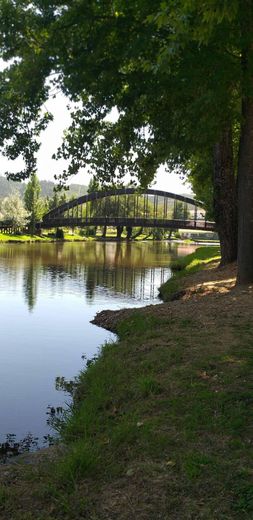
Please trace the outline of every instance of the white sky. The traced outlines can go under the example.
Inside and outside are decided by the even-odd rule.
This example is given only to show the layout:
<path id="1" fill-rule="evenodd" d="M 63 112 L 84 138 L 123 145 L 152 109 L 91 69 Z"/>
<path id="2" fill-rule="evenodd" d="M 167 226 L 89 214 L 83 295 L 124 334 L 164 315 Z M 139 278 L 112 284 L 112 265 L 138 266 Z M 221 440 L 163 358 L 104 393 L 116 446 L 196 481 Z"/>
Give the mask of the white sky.
<path id="1" fill-rule="evenodd" d="M 54 174 L 60 174 L 66 165 L 66 161 L 62 160 L 56 161 L 52 159 L 52 155 L 57 149 L 61 142 L 62 135 L 65 128 L 67 128 L 70 122 L 70 116 L 68 112 L 66 99 L 62 94 L 58 94 L 55 99 L 50 99 L 46 104 L 46 108 L 54 115 L 54 120 L 50 122 L 47 128 L 43 133 L 41 137 L 41 147 L 38 156 L 38 166 L 37 173 L 40 180 L 49 180 L 54 181 Z M 190 193 L 191 191 L 189 184 L 185 185 L 180 179 L 178 174 L 165 172 L 164 167 L 160 167 L 157 173 L 156 179 L 153 185 L 155 188 L 176 193 Z M 22 167 L 22 162 L 16 161 L 16 168 L 14 168 L 14 163 L 8 160 L 0 154 L 0 175 L 3 175 L 6 170 L 13 171 Z M 69 183 L 78 183 L 86 185 L 88 184 L 90 177 L 84 170 L 70 179 Z"/>

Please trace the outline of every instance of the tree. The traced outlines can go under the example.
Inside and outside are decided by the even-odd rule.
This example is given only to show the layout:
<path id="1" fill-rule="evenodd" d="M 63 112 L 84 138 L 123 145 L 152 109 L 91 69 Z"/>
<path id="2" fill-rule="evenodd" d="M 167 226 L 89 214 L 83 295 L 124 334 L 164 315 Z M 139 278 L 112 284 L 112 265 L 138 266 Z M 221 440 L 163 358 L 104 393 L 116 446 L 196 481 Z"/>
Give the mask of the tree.
<path id="1" fill-rule="evenodd" d="M 215 220 L 217 230 L 219 234 L 221 246 L 221 264 L 229 263 L 237 258 L 237 194 L 235 168 L 233 162 L 233 150 L 230 131 L 223 134 L 223 139 L 216 143 L 212 154 L 208 151 L 191 158 L 188 167 L 191 174 L 187 177 L 190 181 L 197 200 L 204 202 L 206 211 L 206 220 Z"/>
<path id="2" fill-rule="evenodd" d="M 184 167 L 194 158 L 204 155 L 208 160 L 214 181 L 214 212 L 221 241 L 223 263 L 234 260 L 237 255 L 237 208 L 235 174 L 232 143 L 232 123 L 237 117 L 238 92 L 234 79 L 239 75 L 237 59 L 222 47 L 215 31 L 208 43 L 201 25 L 202 7 L 193 3 L 181 1 L 175 9 L 172 2 L 163 3 L 160 13 L 156 4 L 137 2 L 139 10 L 133 9 L 125 2 L 120 2 L 122 19 L 113 22 L 109 15 L 96 23 L 93 33 L 95 42 L 99 24 L 112 44 L 107 46 L 97 43 L 95 51 L 100 60 L 109 60 L 116 93 L 112 96 L 112 83 L 105 72 L 96 82 L 89 54 L 83 57 L 90 72 L 88 80 L 79 74 L 82 84 L 94 98 L 82 110 L 78 109 L 74 115 L 72 124 L 60 155 L 66 158 L 73 157 L 69 172 L 90 163 L 100 171 L 124 174 L 126 170 L 136 173 L 142 184 L 148 183 L 153 177 L 157 166 L 162 162 L 169 161 L 172 165 Z M 116 100 L 120 115 L 118 123 L 112 125 L 104 120 L 103 113 L 111 108 L 112 100 Z M 132 33 L 127 52 L 124 48 L 125 29 Z M 80 85 L 72 79 L 67 87 L 77 94 Z M 141 135 L 144 125 L 149 125 L 150 131 L 148 137 Z M 149 16 L 145 27 L 143 23 L 146 11 Z M 217 75 L 214 82 L 212 75 L 214 68 Z M 117 52 L 117 48 L 123 49 L 122 53 Z M 202 46 L 201 38 L 206 40 Z M 185 22 L 181 23 L 183 14 Z M 94 113 L 97 117 L 96 125 Z"/>
<path id="3" fill-rule="evenodd" d="M 40 221 L 43 211 L 43 206 L 42 201 L 40 198 L 41 186 L 38 177 L 34 174 L 32 174 L 31 179 L 28 183 L 24 193 L 24 198 L 26 210 L 29 212 L 29 221 L 32 234 L 34 235 L 36 222 Z"/>
<path id="4" fill-rule="evenodd" d="M 206 220 L 214 220 L 214 194 L 213 171 L 213 159 L 211 155 L 203 153 L 200 157 L 198 156 L 193 156 L 187 165 L 189 172 L 187 180 L 190 182 L 192 189 L 196 199 L 204 203 L 205 208 L 206 212 Z"/>
<path id="5" fill-rule="evenodd" d="M 52 197 L 47 199 L 48 210 L 51 210 L 65 203 L 69 199 L 70 200 L 70 195 L 69 198 L 68 198 L 66 192 L 60 193 L 59 191 L 55 191 Z M 72 195 L 71 195 L 72 198 L 74 196 Z"/>
<path id="6" fill-rule="evenodd" d="M 91 193 L 96 191 L 100 191 L 101 190 L 101 186 L 99 180 L 94 176 L 93 175 L 89 182 L 87 190 L 87 193 Z"/>
<path id="7" fill-rule="evenodd" d="M 233 69 L 234 78 L 228 86 L 228 93 L 231 97 L 232 102 L 227 105 L 229 109 L 223 123 L 220 128 L 220 136 L 214 147 L 214 188 L 215 201 L 214 210 L 220 216 L 222 210 L 227 209 L 222 216 L 229 235 L 229 229 L 236 229 L 236 214 L 232 207 L 237 208 L 237 202 L 235 192 L 235 165 L 238 161 L 238 181 L 239 191 L 238 208 L 239 212 L 238 283 L 247 283 L 253 281 L 253 231 L 252 227 L 253 215 L 252 199 L 253 195 L 253 156 L 251 146 L 251 136 L 253 129 L 253 122 L 252 41 L 253 1 L 249 0 L 245 2 L 230 1 L 230 3 L 213 1 L 211 6 L 206 3 L 191 0 L 187 2 L 183 0 L 181 4 L 185 14 L 191 21 L 192 26 L 191 41 L 196 41 L 201 47 L 213 45 L 220 50 L 220 60 L 216 61 L 213 75 L 216 81 L 223 71 L 223 75 L 228 77 Z M 239 122 L 240 126 L 238 148 L 238 160 L 234 161 L 232 130 Z M 219 82 L 214 89 L 214 102 L 222 101 L 222 92 Z M 226 55 L 232 57 L 234 65 L 228 69 Z M 227 247 L 226 238 L 221 244 L 226 252 Z M 232 199 L 228 206 L 228 198 Z M 236 246 L 236 239 L 234 238 L 234 246 Z M 167 6 L 163 6 L 164 12 Z"/>
<path id="8" fill-rule="evenodd" d="M 241 61 L 242 89 L 241 112 L 242 117 L 239 153 L 238 172 L 238 197 L 239 217 L 238 228 L 239 226 L 238 243 L 238 282 L 242 284 L 253 282 L 253 206 L 252 202 L 253 198 L 253 153 L 252 146 L 253 124 L 253 4 L 252 0 L 245 0 L 244 4 L 239 3 L 239 23 L 241 38 Z"/>
<path id="9" fill-rule="evenodd" d="M 251 29 L 253 0 L 222 2 L 214 0 L 209 4 L 200 0 L 182 0 L 165 2 L 146 0 L 107 2 L 86 1 L 60 2 L 31 2 L 23 8 L 9 0 L 2 3 L 2 38 L 5 58 L 23 58 L 10 67 L 8 82 L 4 84 L 7 92 L 13 85 L 18 93 L 24 77 L 26 86 L 21 97 L 21 106 L 28 107 L 30 117 L 38 118 L 38 104 L 48 95 L 45 80 L 53 72 L 57 72 L 54 82 L 73 99 L 81 102 L 78 109 L 73 112 L 73 122 L 61 152 L 64 158 L 73 157 L 68 171 L 63 173 L 62 181 L 85 165 L 96 167 L 99 175 L 108 183 L 117 173 L 120 177 L 127 171 L 132 171 L 144 186 L 150 182 L 158 165 L 166 161 L 184 167 L 192 157 L 200 156 L 202 151 L 212 157 L 215 187 L 217 220 L 222 227 L 221 240 L 224 244 L 223 253 L 227 251 L 226 262 L 235 256 L 236 195 L 235 191 L 236 159 L 233 132 L 240 121 L 238 174 L 239 196 L 239 282 L 253 281 L 253 232 L 251 224 L 253 217 L 253 160 L 251 148 L 251 136 L 253 124 L 252 54 Z M 109 124 L 105 117 L 115 105 L 119 110 L 119 118 L 116 124 Z M 5 112 L 6 127 L 2 130 L 3 140 L 14 131 Z M 38 70 L 38 80 L 29 79 L 27 72 L 29 67 Z M 10 106 L 17 101 L 16 94 Z"/>
<path id="10" fill-rule="evenodd" d="M 13 228 L 22 228 L 27 225 L 28 219 L 28 213 L 25 208 L 22 199 L 18 193 L 14 193 L 8 197 L 4 198 L 1 205 L 1 219 L 6 220 L 11 220 Z"/>

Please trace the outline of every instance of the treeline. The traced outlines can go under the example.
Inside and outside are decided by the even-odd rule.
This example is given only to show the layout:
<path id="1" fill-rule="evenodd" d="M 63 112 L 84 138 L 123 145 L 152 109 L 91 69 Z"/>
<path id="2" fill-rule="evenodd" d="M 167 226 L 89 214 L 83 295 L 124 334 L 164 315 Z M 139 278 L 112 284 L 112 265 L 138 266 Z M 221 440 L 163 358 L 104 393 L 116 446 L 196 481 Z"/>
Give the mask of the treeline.
<path id="1" fill-rule="evenodd" d="M 7 194 L 3 197 L 4 189 L 1 193 L 0 200 L 0 222 L 9 223 L 14 233 L 28 228 L 32 236 L 36 230 L 36 223 L 40 221 L 46 213 L 52 209 L 57 207 L 71 199 L 75 198 L 87 192 L 87 187 L 80 185 L 72 185 L 72 190 L 53 190 L 56 186 L 53 182 L 47 181 L 40 182 L 36 174 L 32 174 L 28 183 L 19 183 L 8 181 L 2 177 L 3 185 L 7 186 L 8 190 L 6 189 Z M 43 185 L 47 184 L 52 188 L 51 195 L 43 195 Z M 73 187 L 80 188 L 76 191 L 73 190 Z"/>
<path id="2" fill-rule="evenodd" d="M 23 198 L 26 187 L 26 183 L 22 182 L 17 182 L 9 180 L 8 181 L 6 177 L 0 176 L 0 199 L 2 199 L 9 196 L 15 192 L 18 192 L 21 196 Z M 55 196 L 54 188 L 58 185 L 52 181 L 42 180 L 40 183 L 41 190 L 40 194 L 42 198 L 47 198 L 47 197 L 51 198 Z M 79 184 L 70 184 L 69 188 L 66 192 L 67 197 L 78 197 L 87 193 L 87 186 Z"/>

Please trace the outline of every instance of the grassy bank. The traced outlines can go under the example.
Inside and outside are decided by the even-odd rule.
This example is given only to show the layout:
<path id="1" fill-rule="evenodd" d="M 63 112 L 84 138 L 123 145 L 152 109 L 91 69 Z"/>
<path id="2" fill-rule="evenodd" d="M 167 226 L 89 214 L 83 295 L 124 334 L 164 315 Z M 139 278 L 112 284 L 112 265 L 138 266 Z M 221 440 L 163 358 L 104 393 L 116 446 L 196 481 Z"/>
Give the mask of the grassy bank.
<path id="1" fill-rule="evenodd" d="M 41 237 L 36 235 L 32 236 L 27 234 L 19 235 L 4 233 L 0 233 L 0 243 L 9 243 L 7 242 L 14 243 L 20 243 L 41 242 L 48 242 L 50 238 L 46 237 Z"/>
<path id="2" fill-rule="evenodd" d="M 191 275 L 206 267 L 206 266 L 212 262 L 220 259 L 220 248 L 217 246 L 208 246 L 204 247 L 199 247 L 194 253 L 180 258 L 171 264 L 173 274 L 172 278 L 165 282 L 160 288 L 160 295 L 163 301 L 170 301 L 173 296 L 180 290 L 182 285 L 182 281 L 186 276 Z"/>
<path id="3" fill-rule="evenodd" d="M 0 233 L 0 243 L 20 243 L 49 242 L 56 241 L 56 238 L 55 238 L 51 235 L 44 234 L 40 236 L 39 235 L 35 235 L 23 234 L 24 235 L 16 234 Z M 76 234 L 72 234 L 66 233 L 64 236 L 64 241 L 85 241 L 89 239 Z"/>

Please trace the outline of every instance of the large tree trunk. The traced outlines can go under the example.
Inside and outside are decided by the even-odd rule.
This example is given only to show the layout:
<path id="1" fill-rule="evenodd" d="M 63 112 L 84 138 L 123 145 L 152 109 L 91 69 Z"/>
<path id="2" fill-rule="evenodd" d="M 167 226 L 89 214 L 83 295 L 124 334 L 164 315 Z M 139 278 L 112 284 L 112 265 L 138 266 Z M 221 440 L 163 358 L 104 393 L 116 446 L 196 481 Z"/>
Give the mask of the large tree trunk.
<path id="1" fill-rule="evenodd" d="M 253 38 L 252 34 L 253 28 L 253 0 L 241 0 L 240 8 L 241 14 L 241 29 L 244 45 L 241 62 L 242 72 L 242 117 L 238 168 L 238 274 L 237 283 L 242 284 L 253 283 L 253 72 Z"/>
<path id="2" fill-rule="evenodd" d="M 237 283 L 242 284 L 253 283 L 253 98 L 248 97 L 243 100 L 242 109 L 243 122 L 242 122 L 238 169 L 238 257 L 238 276 Z"/>
<path id="3" fill-rule="evenodd" d="M 215 145 L 214 152 L 214 215 L 220 240 L 221 248 L 221 266 L 234 261 L 237 259 L 237 197 L 235 176 L 234 171 L 233 153 L 232 132 L 230 126 L 223 131 L 220 141 Z"/>

